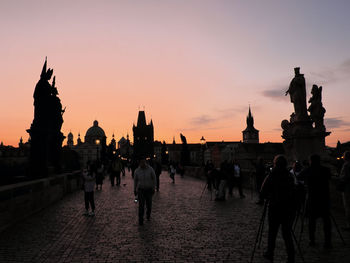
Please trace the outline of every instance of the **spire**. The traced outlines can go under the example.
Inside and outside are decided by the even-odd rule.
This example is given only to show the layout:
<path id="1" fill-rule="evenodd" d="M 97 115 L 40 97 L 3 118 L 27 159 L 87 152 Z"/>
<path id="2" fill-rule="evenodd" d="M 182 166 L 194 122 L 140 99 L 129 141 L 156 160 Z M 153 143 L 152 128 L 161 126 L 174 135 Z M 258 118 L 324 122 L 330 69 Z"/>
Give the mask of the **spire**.
<path id="1" fill-rule="evenodd" d="M 46 75 L 47 67 L 47 57 L 46 55 L 45 60 L 42 70 L 41 74 L 41 78 L 42 78 Z"/>
<path id="2" fill-rule="evenodd" d="M 251 109 L 249 104 L 249 110 L 248 115 L 246 120 L 247 124 L 247 127 L 251 128 L 254 127 L 254 121 L 253 117 L 251 113 Z"/>
<path id="3" fill-rule="evenodd" d="M 46 80 L 50 80 L 53 73 L 53 69 L 47 69 L 47 57 L 45 57 L 45 63 L 44 63 L 40 78 Z"/>
<path id="4" fill-rule="evenodd" d="M 142 127 L 146 126 L 146 121 L 145 112 L 143 111 L 139 111 L 137 123 L 137 127 Z"/>

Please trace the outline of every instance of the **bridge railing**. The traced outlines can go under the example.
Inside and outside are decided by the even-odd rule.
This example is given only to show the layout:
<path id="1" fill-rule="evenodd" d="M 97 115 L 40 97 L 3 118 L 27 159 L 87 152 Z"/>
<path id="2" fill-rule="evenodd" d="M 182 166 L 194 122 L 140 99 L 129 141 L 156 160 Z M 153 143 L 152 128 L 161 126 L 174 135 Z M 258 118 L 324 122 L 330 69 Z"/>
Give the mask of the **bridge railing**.
<path id="1" fill-rule="evenodd" d="M 80 171 L 76 171 L 70 173 L 62 174 L 36 180 L 3 186 L 0 187 L 0 232 L 19 221 L 61 199 L 68 193 L 75 191 L 81 187 L 81 178 Z"/>

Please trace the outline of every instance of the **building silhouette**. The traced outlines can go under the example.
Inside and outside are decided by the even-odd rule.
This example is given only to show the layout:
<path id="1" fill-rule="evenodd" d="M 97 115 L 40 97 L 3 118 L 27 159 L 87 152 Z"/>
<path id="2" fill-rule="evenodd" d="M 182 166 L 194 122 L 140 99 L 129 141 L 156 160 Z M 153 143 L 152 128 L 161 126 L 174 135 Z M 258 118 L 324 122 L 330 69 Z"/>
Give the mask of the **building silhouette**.
<path id="1" fill-rule="evenodd" d="M 249 110 L 248 115 L 246 119 L 247 126 L 245 130 L 242 131 L 243 137 L 243 142 L 246 143 L 259 143 L 259 132 L 258 130 L 254 128 L 254 119 L 251 113 L 251 110 L 249 105 Z"/>
<path id="2" fill-rule="evenodd" d="M 143 111 L 139 111 L 138 115 L 137 126 L 133 125 L 134 148 L 134 157 L 146 156 L 148 158 L 153 158 L 154 154 L 154 130 L 152 118 L 149 124 L 146 123 L 146 119 L 145 112 Z"/>
<path id="3" fill-rule="evenodd" d="M 71 132 L 67 135 L 67 146 L 71 149 L 78 153 L 79 157 L 79 161 L 82 167 L 86 166 L 87 162 L 104 159 L 106 152 L 106 136 L 104 130 L 98 125 L 98 121 L 95 120 L 92 127 L 89 128 L 86 133 L 84 142 L 81 141 L 80 137 L 80 133 L 79 133 L 76 146 L 74 143 L 74 138 Z"/>
<path id="4" fill-rule="evenodd" d="M 130 141 L 128 133 L 126 139 L 123 135 L 122 137 L 118 142 L 118 148 L 120 156 L 124 158 L 129 159 L 131 157 L 133 150 Z"/>

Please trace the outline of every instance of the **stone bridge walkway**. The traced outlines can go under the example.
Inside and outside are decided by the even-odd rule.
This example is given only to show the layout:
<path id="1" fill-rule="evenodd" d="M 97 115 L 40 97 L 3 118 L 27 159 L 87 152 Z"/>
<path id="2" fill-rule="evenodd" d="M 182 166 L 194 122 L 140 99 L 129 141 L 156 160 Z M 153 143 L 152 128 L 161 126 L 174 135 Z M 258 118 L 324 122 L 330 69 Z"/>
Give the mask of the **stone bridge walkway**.
<path id="1" fill-rule="evenodd" d="M 82 215 L 84 210 L 83 192 L 79 191 L 67 196 L 62 200 L 0 234 L 0 262 L 137 262 L 249 262 L 258 226 L 263 208 L 255 204 L 250 192 L 246 192 L 246 199 L 239 199 L 238 194 L 224 202 L 215 202 L 210 200 L 210 194 L 206 190 L 201 199 L 200 197 L 205 183 L 197 179 L 176 177 L 176 183 L 172 184 L 167 172 L 162 174 L 160 192 L 155 194 L 151 221 L 145 221 L 144 226 L 138 226 L 137 217 L 137 206 L 134 201 L 131 175 L 127 173 L 122 179 L 122 186 L 112 188 L 106 179 L 102 191 L 95 192 L 96 217 L 86 217 Z M 342 233 L 348 244 L 344 247 L 333 227 L 333 249 L 324 251 L 322 227 L 318 224 L 318 247 L 308 248 L 306 230 L 301 244 L 306 262 L 350 262 L 350 233 Z M 279 233 L 275 262 L 285 262 L 286 258 L 283 242 Z M 269 262 L 262 258 L 263 248 L 257 251 L 253 262 Z M 339 225 L 343 225 L 342 215 L 334 214 Z M 262 247 L 266 247 L 266 224 Z M 297 262 L 301 262 L 301 258 L 297 255 Z"/>

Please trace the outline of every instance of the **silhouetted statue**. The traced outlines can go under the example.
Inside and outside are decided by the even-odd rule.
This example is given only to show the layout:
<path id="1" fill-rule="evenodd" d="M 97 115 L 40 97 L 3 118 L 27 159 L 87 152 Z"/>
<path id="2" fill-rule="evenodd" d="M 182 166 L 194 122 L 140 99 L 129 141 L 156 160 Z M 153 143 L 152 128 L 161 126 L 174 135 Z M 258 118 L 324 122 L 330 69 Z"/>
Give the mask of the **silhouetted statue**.
<path id="1" fill-rule="evenodd" d="M 283 129 L 283 133 L 282 137 L 285 138 L 291 135 L 291 125 L 289 121 L 287 120 L 283 120 L 281 123 L 281 128 Z"/>
<path id="2" fill-rule="evenodd" d="M 34 97 L 34 119 L 30 129 L 26 131 L 30 134 L 31 140 L 31 152 L 30 156 L 31 170 L 31 175 L 34 177 L 42 177 L 47 176 L 49 166 L 54 167 L 57 173 L 60 169 L 60 162 L 62 143 L 64 137 L 60 130 L 62 126 L 63 120 L 62 116 L 64 112 L 60 100 L 57 96 L 58 92 L 55 86 L 55 76 L 51 85 L 49 82 L 53 73 L 52 69 L 47 69 L 47 61 L 46 58 L 41 74 L 40 79 L 36 85 L 33 97 Z"/>
<path id="3" fill-rule="evenodd" d="M 182 142 L 181 159 L 181 163 L 183 166 L 191 164 L 190 163 L 190 154 L 188 148 L 186 137 L 182 134 L 180 133 L 181 140 Z"/>
<path id="4" fill-rule="evenodd" d="M 311 92 L 312 96 L 309 100 L 310 105 L 308 109 L 310 113 L 311 120 L 315 123 L 315 128 L 318 130 L 324 131 L 325 130 L 324 121 L 324 116 L 326 111 L 322 103 L 322 86 L 318 87 L 317 85 L 313 85 Z"/>
<path id="5" fill-rule="evenodd" d="M 312 96 L 308 102 L 311 104 L 307 110 L 306 99 L 305 79 L 303 74 L 300 74 L 300 68 L 296 67 L 295 69 L 295 76 L 291 82 L 288 90 L 285 95 L 290 94 L 291 101 L 294 105 L 294 111 L 290 116 L 290 120 L 283 120 L 281 126 L 283 130 L 282 137 L 284 139 L 283 144 L 286 154 L 289 160 L 307 160 L 311 154 L 317 153 L 321 155 L 326 155 L 325 141 L 325 137 L 331 133 L 327 132 L 324 123 L 324 115 L 326 111 L 323 107 L 322 102 L 322 87 L 318 88 L 315 84 L 312 88 L 311 92 Z M 308 113 L 309 110 L 310 116 Z"/>
<path id="6" fill-rule="evenodd" d="M 300 68 L 298 67 L 294 69 L 295 73 L 295 77 L 293 78 L 291 82 L 288 90 L 287 90 L 285 95 L 290 94 L 290 97 L 291 101 L 294 105 L 294 115 L 291 119 L 292 122 L 297 121 L 306 121 L 309 119 L 307 114 L 306 101 L 306 96 L 305 79 L 303 74 L 300 74 Z"/>
<path id="7" fill-rule="evenodd" d="M 181 133 L 180 134 L 180 135 L 182 143 L 187 145 L 187 141 L 185 136 Z"/>

